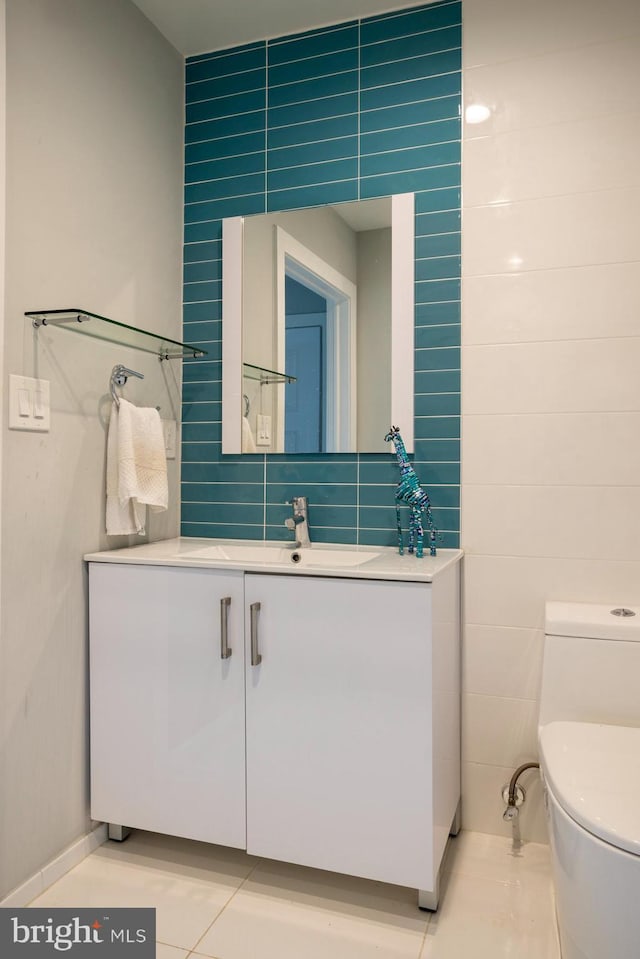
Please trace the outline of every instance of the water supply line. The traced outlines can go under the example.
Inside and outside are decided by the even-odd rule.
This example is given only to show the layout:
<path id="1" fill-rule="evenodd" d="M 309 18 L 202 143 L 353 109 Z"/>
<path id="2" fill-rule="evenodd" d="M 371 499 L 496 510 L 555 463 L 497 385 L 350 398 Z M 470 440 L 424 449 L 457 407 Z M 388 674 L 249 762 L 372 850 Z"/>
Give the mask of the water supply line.
<path id="1" fill-rule="evenodd" d="M 540 764 L 536 762 L 528 762 L 519 766 L 515 771 L 512 776 L 508 787 L 504 787 L 502 794 L 507 806 L 503 814 L 503 820 L 508 822 L 517 819 L 519 812 L 519 806 L 523 804 L 525 800 L 525 793 L 523 788 L 518 785 L 518 780 L 521 774 L 527 770 L 533 768 L 540 768 Z"/>

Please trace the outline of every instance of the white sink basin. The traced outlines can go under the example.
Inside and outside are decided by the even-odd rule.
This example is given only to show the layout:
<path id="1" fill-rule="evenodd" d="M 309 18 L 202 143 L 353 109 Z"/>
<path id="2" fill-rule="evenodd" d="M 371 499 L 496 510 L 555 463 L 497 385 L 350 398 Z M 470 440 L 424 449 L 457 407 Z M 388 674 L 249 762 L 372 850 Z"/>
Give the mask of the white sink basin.
<path id="1" fill-rule="evenodd" d="M 190 551 L 181 551 L 179 555 L 189 558 L 198 558 L 214 560 L 223 560 L 228 558 L 220 546 L 211 546 Z"/>
<path id="2" fill-rule="evenodd" d="M 180 554 L 186 558 L 203 559 L 250 564 L 281 565 L 320 568 L 351 568 L 359 566 L 379 556 L 379 552 L 372 550 L 361 550 L 347 547 L 340 549 L 318 545 L 310 548 L 296 549 L 292 546 L 281 546 L 259 542 L 255 543 L 225 543 L 218 545 L 205 547 Z"/>
<path id="3" fill-rule="evenodd" d="M 299 558 L 298 565 L 305 566 L 340 567 L 345 568 L 359 566 L 377 557 L 379 553 L 375 551 L 353 550 L 340 550 L 332 548 L 314 547 L 313 548 L 294 551 Z M 294 561 L 291 555 L 289 561 Z"/>
<path id="4" fill-rule="evenodd" d="M 278 563 L 287 560 L 286 550 L 282 547 L 258 543 L 226 544 L 207 547 L 181 554 L 186 557 L 239 562 Z"/>

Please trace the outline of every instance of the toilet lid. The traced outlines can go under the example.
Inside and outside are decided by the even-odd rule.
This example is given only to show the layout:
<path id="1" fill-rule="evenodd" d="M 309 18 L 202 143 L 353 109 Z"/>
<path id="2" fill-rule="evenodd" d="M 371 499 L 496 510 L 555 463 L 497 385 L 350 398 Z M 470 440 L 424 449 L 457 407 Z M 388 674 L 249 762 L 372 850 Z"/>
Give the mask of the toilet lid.
<path id="1" fill-rule="evenodd" d="M 589 723 L 559 721 L 546 724 L 540 731 L 541 764 L 547 784 L 565 811 L 584 828 L 604 841 L 640 857 L 640 728 Z"/>

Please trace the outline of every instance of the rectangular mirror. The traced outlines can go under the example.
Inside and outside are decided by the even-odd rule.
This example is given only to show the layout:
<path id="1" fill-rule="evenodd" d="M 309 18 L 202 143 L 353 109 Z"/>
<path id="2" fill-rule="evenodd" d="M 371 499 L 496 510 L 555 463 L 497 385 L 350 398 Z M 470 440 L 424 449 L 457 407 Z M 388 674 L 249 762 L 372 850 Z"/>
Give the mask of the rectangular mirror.
<path id="1" fill-rule="evenodd" d="M 389 452 L 384 436 L 392 424 L 400 426 L 408 453 L 413 451 L 414 345 L 414 194 L 404 194 L 391 197 L 223 220 L 222 403 L 222 453 L 243 452 L 309 454 L 347 452 Z"/>

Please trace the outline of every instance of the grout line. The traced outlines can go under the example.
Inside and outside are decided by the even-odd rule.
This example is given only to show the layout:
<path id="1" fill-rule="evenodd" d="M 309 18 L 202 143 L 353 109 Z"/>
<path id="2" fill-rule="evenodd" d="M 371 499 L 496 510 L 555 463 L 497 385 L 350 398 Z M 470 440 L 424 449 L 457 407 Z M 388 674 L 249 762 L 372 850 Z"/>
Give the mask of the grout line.
<path id="1" fill-rule="evenodd" d="M 426 943 L 427 936 L 430 926 L 433 914 L 432 912 L 429 912 L 427 916 L 426 926 L 424 932 L 418 952 L 417 959 L 423 959 L 424 951 Z"/>
<path id="2" fill-rule="evenodd" d="M 198 946 L 209 932 L 214 924 L 215 924 L 238 893 L 245 885 L 258 867 L 262 863 L 262 859 L 258 859 L 249 872 L 242 881 L 236 888 L 219 911 L 193 947 L 192 952 L 196 951 Z M 208 956 L 208 959 L 215 959 L 213 957 Z"/>
<path id="3" fill-rule="evenodd" d="M 263 539 L 267 539 L 267 490 L 268 486 L 267 481 L 267 457 L 266 453 L 263 457 L 264 466 L 263 467 Z"/>
<path id="4" fill-rule="evenodd" d="M 361 200 L 362 159 L 361 124 L 362 120 L 362 64 L 361 17 L 357 22 L 357 199 Z"/>
<path id="5" fill-rule="evenodd" d="M 356 545 L 360 545 L 361 522 L 360 521 L 361 515 L 360 511 L 361 509 L 360 496 L 361 488 L 360 469 L 361 459 L 359 454 L 357 454 L 356 465 L 356 541 Z"/>

